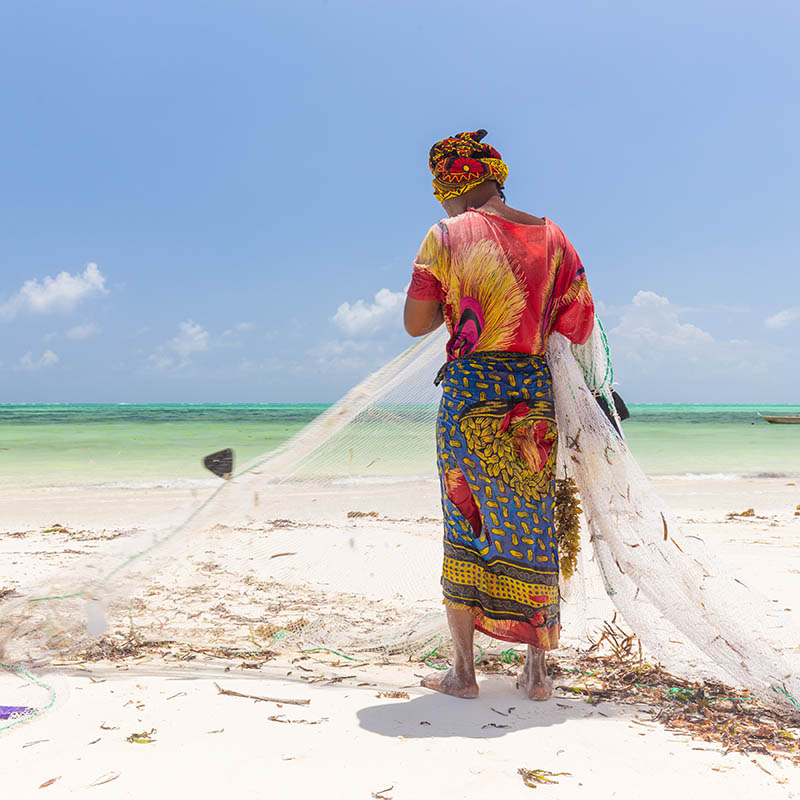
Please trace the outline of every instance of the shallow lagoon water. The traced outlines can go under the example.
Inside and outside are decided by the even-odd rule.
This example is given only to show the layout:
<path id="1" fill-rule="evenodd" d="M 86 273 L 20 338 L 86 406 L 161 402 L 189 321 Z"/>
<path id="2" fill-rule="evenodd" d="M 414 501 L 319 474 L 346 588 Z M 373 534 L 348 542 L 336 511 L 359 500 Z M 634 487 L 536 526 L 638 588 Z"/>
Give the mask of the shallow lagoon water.
<path id="1" fill-rule="evenodd" d="M 0 405 L 0 479 L 4 485 L 75 486 L 106 484 L 142 486 L 204 482 L 211 478 L 201 465 L 202 456 L 227 446 L 235 449 L 239 466 L 276 448 L 328 407 L 324 404 L 148 405 L 86 405 Z M 631 419 L 623 423 L 628 443 L 646 473 L 653 475 L 774 475 L 800 476 L 800 425 L 771 425 L 760 419 L 757 412 L 781 414 L 800 413 L 800 406 L 686 405 L 630 405 Z M 391 464 L 384 463 L 385 471 L 391 473 Z"/>

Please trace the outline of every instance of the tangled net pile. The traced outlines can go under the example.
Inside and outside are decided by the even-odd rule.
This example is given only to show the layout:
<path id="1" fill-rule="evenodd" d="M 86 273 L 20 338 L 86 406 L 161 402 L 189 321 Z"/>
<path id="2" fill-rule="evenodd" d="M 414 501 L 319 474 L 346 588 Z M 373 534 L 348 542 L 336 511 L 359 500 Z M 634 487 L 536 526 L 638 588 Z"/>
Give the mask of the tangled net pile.
<path id="1" fill-rule="evenodd" d="M 4 663 L 34 664 L 96 648 L 100 635 L 134 633 L 138 641 L 188 645 L 216 652 L 243 653 L 288 648 L 325 648 L 362 656 L 423 658 L 445 643 L 445 623 L 438 580 L 441 555 L 441 511 L 435 465 L 434 424 L 440 392 L 432 382 L 443 357 L 445 331 L 428 336 L 357 386 L 281 448 L 248 465 L 220 484 L 178 525 L 142 530 L 113 541 L 106 555 L 81 574 L 66 575 L 0 605 L 0 649 Z M 789 617 L 719 562 L 698 537 L 684 535 L 594 398 L 603 395 L 611 408 L 611 364 L 602 328 L 597 324 L 590 342 L 577 349 L 555 333 L 548 344 L 559 430 L 558 479 L 576 484 L 582 508 L 579 552 L 573 538 L 574 574 L 562 579 L 563 643 L 580 647 L 615 612 L 639 638 L 649 657 L 677 675 L 718 680 L 744 688 L 778 710 L 800 711 L 798 634 Z"/>

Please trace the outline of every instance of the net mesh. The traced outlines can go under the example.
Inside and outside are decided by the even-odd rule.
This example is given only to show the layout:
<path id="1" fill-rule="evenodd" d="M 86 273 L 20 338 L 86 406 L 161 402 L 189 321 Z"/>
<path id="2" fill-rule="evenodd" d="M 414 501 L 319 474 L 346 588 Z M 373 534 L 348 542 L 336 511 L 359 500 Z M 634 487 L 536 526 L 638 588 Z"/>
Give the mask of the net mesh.
<path id="1" fill-rule="evenodd" d="M 8 664 L 34 664 L 92 649 L 104 634 L 118 634 L 177 648 L 182 642 L 214 652 L 245 653 L 284 648 L 329 649 L 354 657 L 423 658 L 446 647 L 447 637 L 439 583 L 442 523 L 433 431 L 440 394 L 432 380 L 442 362 L 446 332 L 439 331 L 419 342 L 361 383 L 278 450 L 245 466 L 211 492 L 176 525 L 147 527 L 118 538 L 81 570 L 55 576 L 0 606 L 0 659 Z M 576 480 L 584 511 L 577 571 L 562 587 L 563 644 L 580 647 L 615 610 L 640 639 L 649 657 L 688 677 L 713 677 L 748 689 L 770 704 L 794 711 L 798 709 L 798 634 L 789 617 L 718 560 L 697 536 L 685 536 L 594 399 L 597 394 L 610 398 L 613 377 L 605 334 L 598 323 L 589 342 L 577 349 L 555 333 L 548 344 L 559 430 L 558 476 Z"/>

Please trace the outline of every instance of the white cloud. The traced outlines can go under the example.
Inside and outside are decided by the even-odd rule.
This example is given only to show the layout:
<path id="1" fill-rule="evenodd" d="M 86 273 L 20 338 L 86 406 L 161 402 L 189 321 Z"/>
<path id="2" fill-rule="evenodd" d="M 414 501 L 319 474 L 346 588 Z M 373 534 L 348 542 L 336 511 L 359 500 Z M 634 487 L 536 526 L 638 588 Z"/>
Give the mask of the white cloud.
<path id="1" fill-rule="evenodd" d="M 399 327 L 399 313 L 405 298 L 404 292 L 393 292 L 384 287 L 376 293 L 373 304 L 360 299 L 351 305 L 349 302 L 341 303 L 331 320 L 348 335 L 353 335 L 376 331 L 394 318 Z"/>
<path id="2" fill-rule="evenodd" d="M 107 292 L 105 288 L 105 279 L 96 263 L 88 263 L 83 273 L 73 275 L 64 271 L 54 277 L 46 276 L 42 280 L 34 279 L 26 281 L 16 294 L 0 305 L 0 319 L 10 320 L 21 313 L 49 313 L 55 311 L 69 311 L 86 298 L 92 295 Z"/>
<path id="3" fill-rule="evenodd" d="M 383 348 L 381 344 L 373 341 L 344 339 L 343 340 L 331 339 L 322 342 L 308 351 L 311 356 L 315 359 L 318 366 L 324 369 L 345 370 L 353 370 L 360 369 L 382 360 Z"/>
<path id="4" fill-rule="evenodd" d="M 312 358 L 321 372 L 363 372 L 381 367 L 389 354 L 405 348 L 410 342 L 402 331 L 401 310 L 406 296 L 405 292 L 395 292 L 383 287 L 375 295 L 373 303 L 360 299 L 353 303 L 345 302 L 340 305 L 330 320 L 347 335 L 342 338 L 327 338 L 307 350 L 308 355 Z M 269 331 L 267 337 L 272 338 Z"/>
<path id="5" fill-rule="evenodd" d="M 152 365 L 158 369 L 164 369 L 170 366 L 174 363 L 174 359 L 166 355 L 162 352 L 156 352 L 147 357 Z"/>
<path id="6" fill-rule="evenodd" d="M 72 327 L 66 333 L 67 338 L 78 341 L 83 340 L 100 331 L 97 325 L 92 322 Z"/>
<path id="7" fill-rule="evenodd" d="M 223 331 L 217 343 L 224 347 L 241 347 L 244 342 L 240 334 L 248 333 L 254 330 L 256 326 L 250 322 L 243 321 L 237 323 L 230 328 Z"/>
<path id="8" fill-rule="evenodd" d="M 666 374 L 686 374 L 686 368 L 691 365 L 695 373 L 709 376 L 716 371 L 728 373 L 732 370 L 744 370 L 754 373 L 761 372 L 766 368 L 762 352 L 752 342 L 743 339 L 729 340 L 718 340 L 709 332 L 689 322 L 682 322 L 679 315 L 685 310 L 671 304 L 668 299 L 653 292 L 642 290 L 634 296 L 631 303 L 621 308 L 619 324 L 608 332 L 617 375 L 621 377 L 623 372 L 651 375 Z"/>
<path id="9" fill-rule="evenodd" d="M 169 342 L 167 346 L 172 350 L 185 359 L 191 354 L 208 349 L 209 339 L 209 334 L 204 328 L 191 320 L 187 320 L 179 324 L 179 334 Z"/>
<path id="10" fill-rule="evenodd" d="M 238 362 L 237 366 L 240 371 L 247 372 L 259 371 L 259 372 L 276 370 L 284 366 L 282 360 L 273 356 L 269 356 L 260 360 L 243 358 Z"/>
<path id="11" fill-rule="evenodd" d="M 668 299 L 651 291 L 641 290 L 635 295 L 630 305 L 623 309 L 618 326 L 613 331 L 615 338 L 622 339 L 629 345 L 635 345 L 632 349 L 643 356 L 648 356 L 653 349 L 682 351 L 691 357 L 691 352 L 714 341 L 711 334 L 690 323 L 680 323 L 678 316 L 679 310 L 671 305 Z"/>
<path id="12" fill-rule="evenodd" d="M 784 328 L 796 320 L 800 319 L 800 306 L 795 306 L 781 311 L 767 318 L 763 323 L 767 328 L 778 329 Z"/>
<path id="13" fill-rule="evenodd" d="M 59 362 L 59 357 L 53 351 L 48 349 L 42 355 L 38 360 L 34 360 L 32 352 L 25 353 L 20 359 L 19 364 L 19 368 L 26 371 L 37 371 L 52 366 Z"/>
<path id="14" fill-rule="evenodd" d="M 185 320 L 179 324 L 179 334 L 165 344 L 158 347 L 147 359 L 157 368 L 164 369 L 176 363 L 175 355 L 179 356 L 178 367 L 182 367 L 189 363 L 189 356 L 207 350 L 209 346 L 209 333 L 200 325 L 191 320 Z"/>

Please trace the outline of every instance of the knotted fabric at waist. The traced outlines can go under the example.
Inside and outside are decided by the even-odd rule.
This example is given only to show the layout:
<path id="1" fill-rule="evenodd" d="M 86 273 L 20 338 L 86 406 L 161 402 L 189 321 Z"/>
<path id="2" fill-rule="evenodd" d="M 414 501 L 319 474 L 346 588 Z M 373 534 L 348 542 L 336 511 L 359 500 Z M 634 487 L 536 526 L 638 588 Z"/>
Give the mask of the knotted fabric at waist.
<path id="1" fill-rule="evenodd" d="M 549 376 L 549 369 L 545 356 L 511 351 L 477 351 L 465 355 L 460 358 L 445 362 L 439 369 L 434 379 L 434 385 L 439 386 L 444 379 L 449 368 L 463 368 L 469 362 L 480 362 L 485 368 L 492 368 L 492 362 L 497 362 L 497 366 L 505 371 L 511 372 L 533 368 L 537 370 L 544 369 Z"/>

